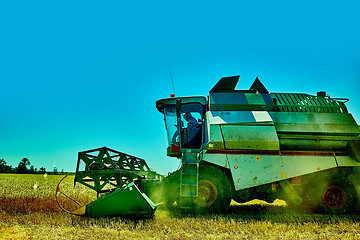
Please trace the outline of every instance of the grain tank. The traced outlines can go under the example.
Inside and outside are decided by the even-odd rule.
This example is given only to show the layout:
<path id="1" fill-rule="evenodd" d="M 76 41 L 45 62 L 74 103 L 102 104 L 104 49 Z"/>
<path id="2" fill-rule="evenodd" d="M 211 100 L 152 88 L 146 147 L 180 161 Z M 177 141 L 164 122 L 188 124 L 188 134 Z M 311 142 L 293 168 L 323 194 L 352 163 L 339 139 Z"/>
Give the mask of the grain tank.
<path id="1" fill-rule="evenodd" d="M 167 156 L 181 158 L 181 168 L 164 179 L 165 192 L 167 193 L 166 205 L 171 205 L 175 202 L 182 208 L 200 211 L 219 210 L 226 208 L 232 199 L 238 202 L 244 202 L 254 199 L 259 199 L 271 202 L 278 198 L 283 199 L 290 205 L 315 211 L 322 211 L 330 213 L 345 213 L 353 210 L 358 203 L 358 197 L 360 161 L 359 127 L 345 105 L 346 99 L 332 99 L 323 92 L 319 92 L 316 96 L 302 93 L 269 93 L 259 79 L 255 80 L 249 90 L 234 90 L 240 76 L 222 78 L 210 91 L 207 98 L 202 96 L 184 97 L 174 97 L 158 100 L 155 107 L 164 114 L 164 118 L 168 141 Z"/>

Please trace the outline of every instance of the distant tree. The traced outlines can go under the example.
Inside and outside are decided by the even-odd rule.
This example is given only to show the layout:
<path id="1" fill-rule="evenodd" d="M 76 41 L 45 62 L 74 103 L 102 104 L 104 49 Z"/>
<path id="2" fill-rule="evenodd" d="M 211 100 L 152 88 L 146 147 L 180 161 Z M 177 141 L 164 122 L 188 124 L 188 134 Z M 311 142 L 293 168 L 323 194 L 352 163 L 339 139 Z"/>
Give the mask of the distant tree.
<path id="1" fill-rule="evenodd" d="M 13 170 L 12 166 L 7 165 L 6 161 L 2 158 L 1 160 L 0 158 L 0 172 L 7 173 L 9 173 L 13 171 Z"/>
<path id="2" fill-rule="evenodd" d="M 45 174 L 46 173 L 46 169 L 43 167 L 42 166 L 39 170 L 40 173 Z"/>
<path id="3" fill-rule="evenodd" d="M 17 172 L 20 173 L 27 173 L 29 172 L 28 167 L 30 164 L 30 163 L 29 159 L 25 158 L 23 158 L 19 163 L 19 164 L 17 168 Z"/>
<path id="4" fill-rule="evenodd" d="M 6 161 L 2 158 L 1 160 L 0 158 L 0 172 L 5 172 L 5 169 L 7 165 Z"/>
<path id="5" fill-rule="evenodd" d="M 58 173 L 58 171 L 57 167 L 54 167 L 53 169 L 53 173 L 56 174 Z"/>
<path id="6" fill-rule="evenodd" d="M 29 173 L 33 173 L 32 174 L 36 173 L 37 170 L 36 169 L 33 165 L 31 165 L 29 171 Z"/>

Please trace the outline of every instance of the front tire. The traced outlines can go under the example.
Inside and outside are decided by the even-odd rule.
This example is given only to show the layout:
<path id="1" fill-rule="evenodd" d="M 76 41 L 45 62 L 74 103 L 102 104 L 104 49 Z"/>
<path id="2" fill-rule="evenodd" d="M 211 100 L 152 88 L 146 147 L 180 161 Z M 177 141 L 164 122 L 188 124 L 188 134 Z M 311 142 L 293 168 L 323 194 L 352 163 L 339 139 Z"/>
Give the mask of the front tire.
<path id="1" fill-rule="evenodd" d="M 164 181 L 165 185 L 164 186 L 164 190 L 162 194 L 164 204 L 166 209 L 172 209 L 175 202 L 178 202 L 179 198 L 180 188 L 180 170 L 177 170 L 169 175 Z"/>
<path id="2" fill-rule="evenodd" d="M 226 174 L 222 172 L 219 168 L 208 165 L 201 165 L 200 167 L 198 187 L 198 196 L 195 202 L 195 207 L 197 212 L 215 212 L 219 211 L 224 210 L 230 205 L 232 193 L 231 188 L 230 182 Z"/>

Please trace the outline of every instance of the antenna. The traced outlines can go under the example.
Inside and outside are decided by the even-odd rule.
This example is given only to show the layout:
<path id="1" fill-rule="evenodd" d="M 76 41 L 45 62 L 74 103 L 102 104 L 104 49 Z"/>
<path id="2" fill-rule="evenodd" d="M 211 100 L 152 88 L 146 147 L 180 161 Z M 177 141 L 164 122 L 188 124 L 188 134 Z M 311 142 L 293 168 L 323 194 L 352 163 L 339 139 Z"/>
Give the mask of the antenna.
<path id="1" fill-rule="evenodd" d="M 170 74 L 172 85 L 173 91 L 174 97 L 175 95 L 175 90 L 174 83 L 171 70 L 170 62 L 168 63 L 169 67 Z"/>

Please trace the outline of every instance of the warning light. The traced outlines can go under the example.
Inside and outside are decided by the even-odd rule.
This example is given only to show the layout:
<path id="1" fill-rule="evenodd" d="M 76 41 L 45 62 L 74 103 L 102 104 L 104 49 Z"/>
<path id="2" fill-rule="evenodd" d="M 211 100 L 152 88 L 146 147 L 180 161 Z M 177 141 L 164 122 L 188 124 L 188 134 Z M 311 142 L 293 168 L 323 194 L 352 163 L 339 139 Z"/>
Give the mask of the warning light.
<path id="1" fill-rule="evenodd" d="M 175 94 L 171 94 L 170 96 L 171 98 L 175 97 Z"/>
<path id="2" fill-rule="evenodd" d="M 176 153 L 181 153 L 180 148 L 179 146 L 173 143 L 172 142 L 171 148 L 171 152 Z"/>

